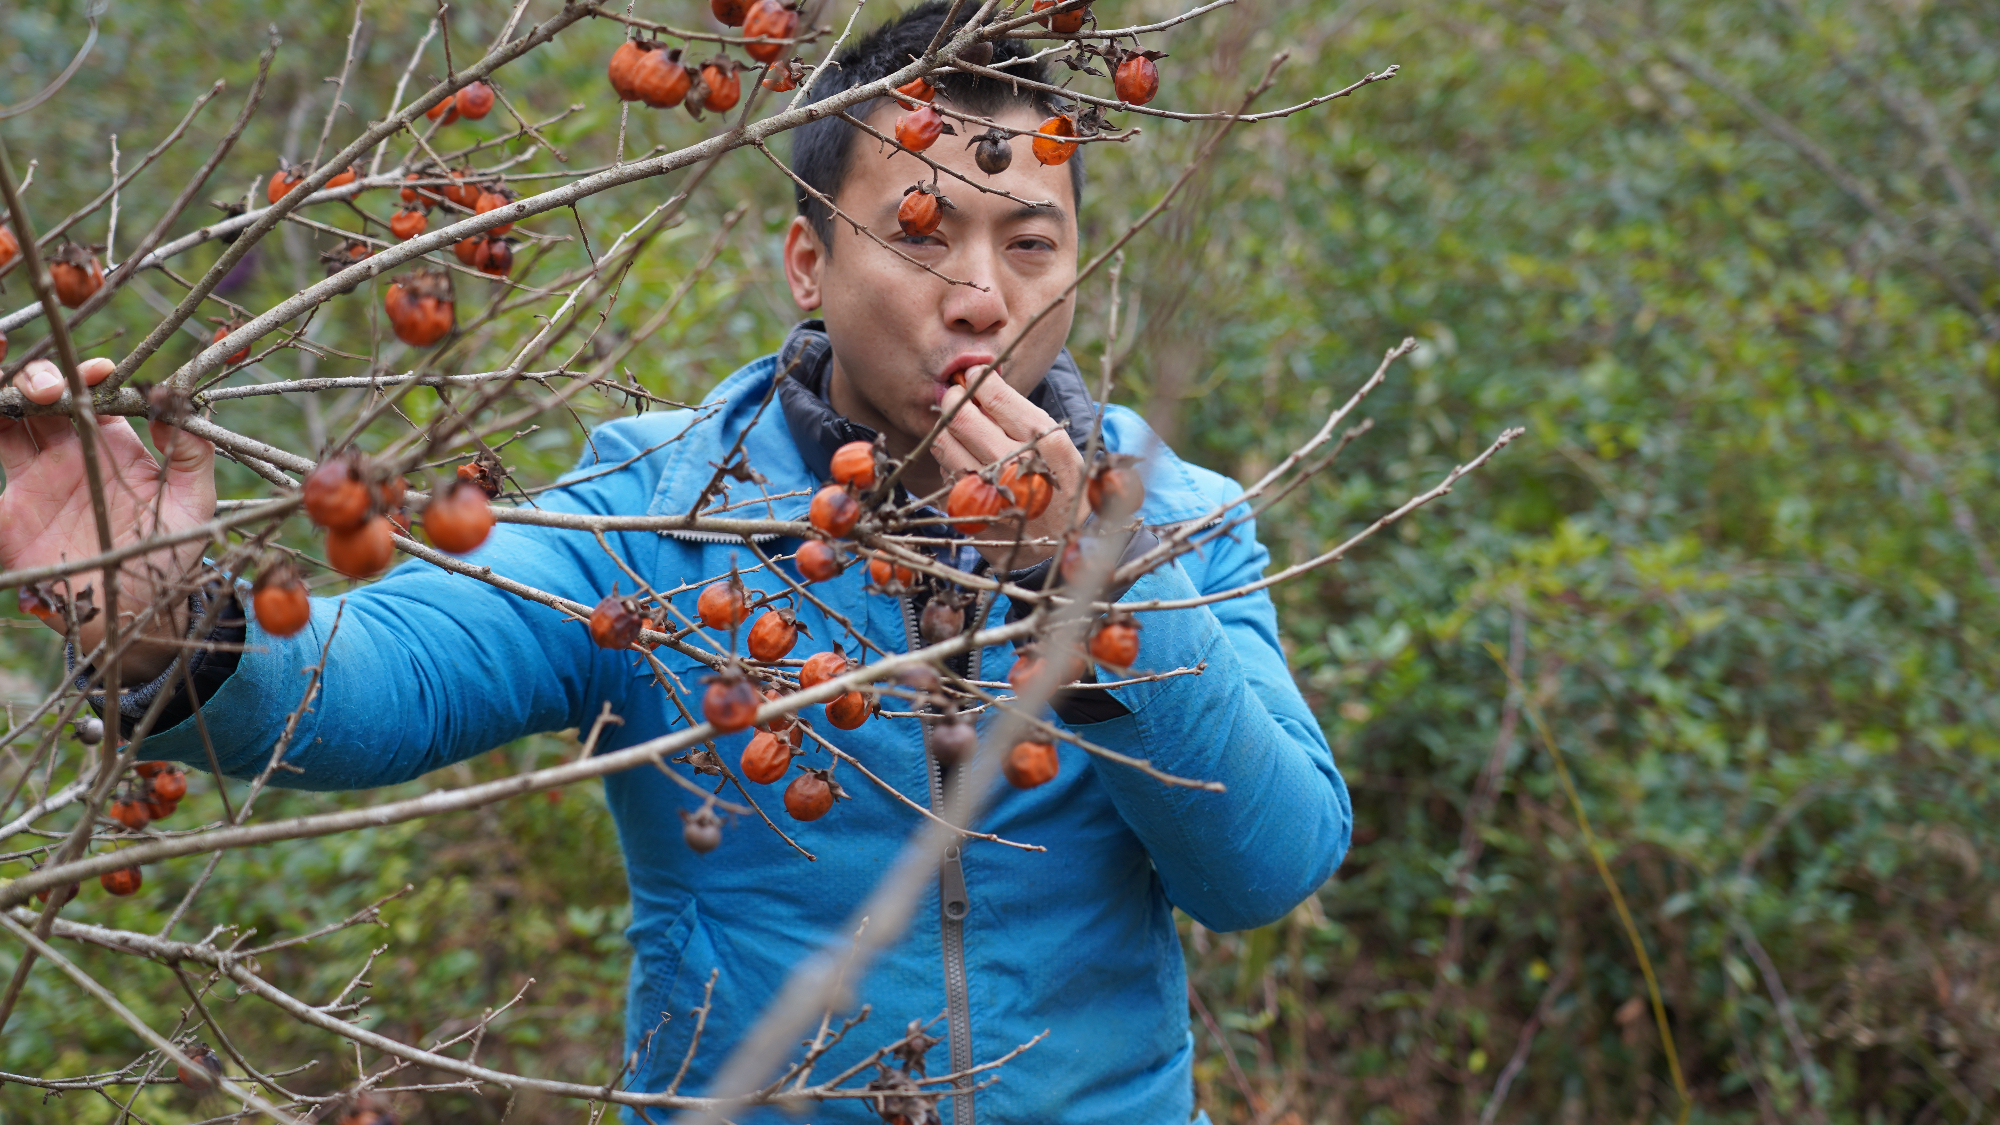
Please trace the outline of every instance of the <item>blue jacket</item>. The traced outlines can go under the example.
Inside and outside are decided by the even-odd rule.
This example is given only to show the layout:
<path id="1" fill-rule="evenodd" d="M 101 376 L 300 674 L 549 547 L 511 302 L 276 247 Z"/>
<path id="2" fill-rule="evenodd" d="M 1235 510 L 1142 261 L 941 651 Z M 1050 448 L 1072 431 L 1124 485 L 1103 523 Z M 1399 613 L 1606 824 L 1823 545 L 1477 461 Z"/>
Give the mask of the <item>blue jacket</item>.
<path id="1" fill-rule="evenodd" d="M 1062 744 L 1059 777 L 1038 789 L 997 793 L 978 828 L 1049 849 L 1039 854 L 970 839 L 962 850 L 963 907 L 932 889 L 909 930 L 854 990 L 874 1014 L 818 1068 L 832 1074 L 916 1020 L 958 1010 L 929 1070 L 946 1074 L 954 1056 L 989 1061 L 1047 1029 L 1049 1037 L 1002 1069 L 997 1085 L 940 1103 L 946 1121 L 1184 1123 L 1194 1112 L 1185 970 L 1171 908 L 1221 932 L 1258 927 L 1281 917 L 1327 879 L 1349 846 L 1351 805 L 1325 739 L 1286 669 L 1271 602 L 1263 594 L 1145 617 L 1140 667 L 1206 666 L 1206 672 L 1109 690 L 1129 713 L 1080 728 L 1083 737 L 1185 776 L 1222 781 L 1226 794 L 1171 788 Z M 588 726 L 606 700 L 625 721 L 607 733 L 610 750 L 659 736 L 684 723 L 637 654 L 595 648 L 580 624 L 481 582 L 414 562 L 340 598 L 315 599 L 310 627 L 287 639 L 250 627 L 249 648 L 202 712 L 225 773 L 255 775 L 271 750 L 343 602 L 318 704 L 303 718 L 282 783 L 308 789 L 354 789 L 400 783 L 530 733 Z M 838 930 L 919 825 L 918 815 L 844 767 L 836 773 L 853 799 L 811 824 L 782 817 L 781 784 L 751 790 L 818 861 L 809 862 L 753 818 L 738 819 L 714 854 L 695 855 L 682 843 L 680 813 L 697 802 L 649 765 L 604 779 L 627 864 L 633 906 L 626 1053 L 656 1027 L 631 1088 L 662 1090 L 681 1061 L 711 969 L 719 971 L 713 1010 L 683 1092 L 699 1092 L 784 979 L 809 951 L 848 940 Z M 776 356 L 733 373 L 711 397 L 722 409 L 698 426 L 686 410 L 620 420 L 598 428 L 576 473 L 537 500 L 547 510 L 609 514 L 685 512 L 770 388 Z M 588 534 L 503 523 L 469 561 L 589 605 L 625 579 Z M 1125 600 L 1191 596 L 1255 580 L 1269 559 L 1248 525 L 1134 584 Z M 631 566 L 661 589 L 756 562 L 741 545 L 630 531 L 608 537 Z M 903 793 L 924 801 L 934 779 L 916 720 L 874 718 L 853 733 L 813 724 Z M 1241 492 L 1234 482 L 1163 452 L 1149 478 L 1142 519 L 1157 526 L 1191 520 Z M 750 462 L 768 477 L 778 518 L 803 519 L 815 476 L 774 405 L 746 438 Z M 865 567 L 814 588 L 887 651 L 907 651 L 910 640 L 900 599 L 864 591 Z M 1109 448 L 1141 452 L 1154 439 L 1134 412 L 1108 407 L 1103 431 Z M 148 740 L 149 756 L 206 762 L 190 720 Z M 874 1115 L 854 1100 L 823 1104 L 813 1121 L 875 1122 Z M 793 655 L 825 647 L 840 629 L 800 606 L 813 635 Z M 978 678 L 1003 677 L 1013 652 L 1000 645 L 979 653 Z M 657 654 L 690 686 L 706 670 L 663 646 Z M 747 737 L 717 740 L 732 765 Z M 754 573 L 752 588 L 782 590 L 775 577 Z M 778 539 L 764 549 L 788 554 L 798 543 Z M 692 618 L 694 591 L 675 599 Z M 986 612 L 1002 621 L 1004 596 Z"/>

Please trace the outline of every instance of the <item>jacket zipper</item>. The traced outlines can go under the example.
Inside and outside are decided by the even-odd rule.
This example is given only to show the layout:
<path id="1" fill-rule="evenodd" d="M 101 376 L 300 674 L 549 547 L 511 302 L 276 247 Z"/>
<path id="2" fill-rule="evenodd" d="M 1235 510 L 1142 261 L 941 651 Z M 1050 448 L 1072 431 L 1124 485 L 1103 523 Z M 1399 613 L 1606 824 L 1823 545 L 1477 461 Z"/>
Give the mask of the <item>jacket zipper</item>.
<path id="1" fill-rule="evenodd" d="M 964 944 L 964 920 L 969 913 L 969 896 L 964 877 L 960 843 L 948 847 L 940 864 L 940 925 L 947 1004 L 948 1036 L 952 1072 L 964 1072 L 974 1065 Z M 931 750 L 929 725 L 922 726 L 932 811 L 942 815 L 957 771 L 940 765 Z M 953 1094 L 952 1125 L 975 1125 L 971 1078 L 958 1082 L 959 1092 Z M 900 599 L 909 652 L 921 647 L 913 594 Z M 968 627 L 974 633 L 983 628 L 991 607 L 992 593 L 981 591 Z M 976 648 L 965 655 L 967 679 L 979 679 L 982 653 Z"/>

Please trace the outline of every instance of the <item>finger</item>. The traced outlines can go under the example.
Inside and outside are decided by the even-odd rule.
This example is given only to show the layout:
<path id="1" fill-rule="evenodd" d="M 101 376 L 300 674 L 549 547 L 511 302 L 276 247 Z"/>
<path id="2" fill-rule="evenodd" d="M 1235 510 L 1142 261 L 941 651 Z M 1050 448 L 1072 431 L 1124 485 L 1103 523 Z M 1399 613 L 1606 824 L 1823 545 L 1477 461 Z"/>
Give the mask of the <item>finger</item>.
<path id="1" fill-rule="evenodd" d="M 73 433 L 69 418 L 58 416 L 26 417 L 0 428 L 0 466 L 11 479 L 25 472 L 38 454 L 69 439 Z M 46 358 L 29 361 L 19 372 L 16 382 L 25 398 L 42 406 L 58 402 L 66 388 L 66 382 L 56 365 Z"/>
<path id="2" fill-rule="evenodd" d="M 216 452 L 212 443 L 166 422 L 154 420 L 149 427 L 149 434 L 165 465 L 162 484 L 166 506 L 179 508 L 187 518 L 196 521 L 205 521 L 214 517 L 216 493 L 214 467 Z"/>
<path id="3" fill-rule="evenodd" d="M 165 459 L 171 488 L 176 474 L 190 474 L 204 476 L 212 481 L 216 447 L 208 441 L 166 422 L 154 420 L 149 427 L 149 432 L 155 446 Z"/>
<path id="4" fill-rule="evenodd" d="M 959 444 L 980 465 L 996 462 L 1012 453 L 1023 442 L 1006 433 L 974 401 L 967 404 L 953 415 L 946 432 L 957 439 Z M 941 408 L 948 410 L 966 394 L 962 389 L 952 387 L 947 389 Z"/>
<path id="5" fill-rule="evenodd" d="M 56 402 L 61 396 L 65 388 L 65 380 L 54 363 L 46 359 L 38 359 L 29 362 L 21 371 L 19 383 L 24 395 L 37 404 L 46 405 Z"/>
<path id="6" fill-rule="evenodd" d="M 974 401 L 981 411 L 1018 445 L 1034 439 L 1038 451 L 1061 482 L 1067 482 L 1081 472 L 1081 455 L 1068 432 L 1045 411 L 1004 381 L 997 378 L 988 378 L 976 390 Z"/>
<path id="7" fill-rule="evenodd" d="M 932 446 L 932 455 L 939 465 L 947 483 L 952 482 L 961 472 L 974 471 L 980 464 L 948 430 L 939 434 Z"/>
<path id="8" fill-rule="evenodd" d="M 1020 443 L 1045 433 L 1057 425 L 1049 415 L 996 374 L 981 381 L 973 395 L 975 403 L 1006 433 Z"/>
<path id="9" fill-rule="evenodd" d="M 66 381 L 55 363 L 46 359 L 37 359 L 26 365 L 22 371 L 20 383 L 25 395 L 33 401 L 46 405 L 58 400 L 66 387 Z M 95 357 L 79 363 L 78 372 L 87 386 L 94 386 L 103 382 L 116 368 L 116 363 L 106 357 Z"/>
<path id="10" fill-rule="evenodd" d="M 116 369 L 116 362 L 103 356 L 82 360 L 78 367 L 78 372 L 87 386 L 97 386 Z"/>

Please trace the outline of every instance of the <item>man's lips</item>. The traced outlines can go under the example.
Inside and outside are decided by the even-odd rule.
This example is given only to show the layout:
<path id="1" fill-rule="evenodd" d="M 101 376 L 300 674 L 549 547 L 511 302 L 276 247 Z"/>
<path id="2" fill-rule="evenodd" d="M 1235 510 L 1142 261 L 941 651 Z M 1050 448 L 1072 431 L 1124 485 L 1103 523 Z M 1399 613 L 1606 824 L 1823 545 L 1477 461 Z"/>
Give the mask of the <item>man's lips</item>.
<path id="1" fill-rule="evenodd" d="M 996 358 L 992 353 L 982 352 L 962 353 L 947 364 L 937 376 L 936 401 L 941 403 L 945 387 L 952 385 L 965 386 L 965 372 L 973 368 L 992 364 Z"/>

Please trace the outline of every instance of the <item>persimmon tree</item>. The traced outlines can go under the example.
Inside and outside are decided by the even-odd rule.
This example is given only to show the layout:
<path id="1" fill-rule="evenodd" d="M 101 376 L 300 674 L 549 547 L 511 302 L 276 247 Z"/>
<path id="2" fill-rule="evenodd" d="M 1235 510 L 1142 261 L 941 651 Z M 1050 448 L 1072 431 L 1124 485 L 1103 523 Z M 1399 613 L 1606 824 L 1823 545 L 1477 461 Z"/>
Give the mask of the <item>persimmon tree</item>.
<path id="1" fill-rule="evenodd" d="M 1060 165 L 1085 145 L 1143 146 L 1141 123 L 1196 131 L 1195 155 L 1155 201 L 1082 264 L 1076 285 L 1118 285 L 1123 249 L 1177 202 L 1232 131 L 1311 110 L 1394 75 L 1390 65 L 1295 105 L 1258 110 L 1283 55 L 1233 105 L 1172 110 L 1174 77 L 1151 44 L 1172 26 L 1226 15 L 1226 0 L 1125 27 L 1083 0 L 959 0 L 931 49 L 885 79 L 816 98 L 818 70 L 855 32 L 860 11 L 721 0 L 670 25 L 617 6 L 569 2 L 537 21 L 519 4 L 484 55 L 453 59 L 450 9 L 440 6 L 391 91 L 353 85 L 360 9 L 311 158 L 247 170 L 236 147 L 288 54 L 274 33 L 236 115 L 150 227 L 116 255 L 117 207 L 163 151 L 186 143 L 219 82 L 155 148 L 90 198 L 46 204 L 20 172 L 23 153 L 0 151 L 0 281 L 33 298 L 0 316 L 8 338 L 0 412 L 13 426 L 73 428 L 88 490 L 90 554 L 0 573 L 22 609 L 65 634 L 86 673 L 7 721 L 0 828 L 12 879 L 0 887 L 0 926 L 20 957 L 0 1002 L 2 1027 L 32 971 L 60 972 L 144 1043 L 115 1073 L 8 1076 L 61 1092 L 180 1082 L 277 1121 L 383 1122 L 411 1067 L 455 1075 L 464 1083 L 611 1104 L 724 1114 L 741 1105 L 867 1099 L 888 1120 L 922 1120 L 953 1082 L 990 1073 L 1033 1042 L 961 1072 L 925 1075 L 923 1026 L 882 1033 L 833 1018 L 843 980 L 894 939 L 945 848 L 976 831 L 981 802 L 1000 782 L 1031 788 L 1055 776 L 1059 741 L 1168 787 L 1218 788 L 1095 745 L 1042 716 L 1042 704 L 1093 661 L 1140 680 L 1204 674 L 1203 667 L 1147 667 L 1146 615 L 1246 596 L 1337 562 L 1368 537 L 1439 497 L 1518 434 L 1513 430 L 1351 536 L 1238 588 L 1178 601 L 1105 601 L 1103 594 L 1231 532 L 1320 474 L 1363 428 L 1355 412 L 1412 344 L 1394 346 L 1306 442 L 1207 518 L 1159 530 L 1157 547 L 1120 557 L 1144 497 L 1147 458 L 1084 448 L 1089 483 L 1050 536 L 1027 536 L 1056 493 L 1032 442 L 924 497 L 900 486 L 950 418 L 903 459 L 862 442 L 840 449 L 805 522 L 756 517 L 769 492 L 739 442 L 686 513 L 591 516 L 541 510 L 507 456 L 509 437 L 539 419 L 573 420 L 581 397 L 685 410 L 689 428 L 714 424 L 713 412 L 663 396 L 628 366 L 716 257 L 684 254 L 682 284 L 639 329 L 614 340 L 602 331 L 637 262 L 673 252 L 665 239 L 719 160 L 746 149 L 891 252 L 901 254 L 796 176 L 770 142 L 807 122 L 835 115 L 932 169 L 906 192 L 897 222 L 915 235 L 936 229 L 954 194 L 998 191 L 923 154 L 944 135 L 963 138 L 988 176 L 1021 159 Z M 196 919 L 220 853 L 449 814 L 634 768 L 658 768 L 685 790 L 684 841 L 696 854 L 727 853 L 730 835 L 842 814 L 843 786 L 876 785 L 924 816 L 901 857 L 848 925 L 849 947 L 803 963 L 706 1092 L 641 1092 L 493 1070 L 473 1057 L 498 1008 L 433 1042 L 402 1041 L 350 1021 L 365 963 L 342 995 L 315 1004 L 258 974 L 258 955 L 379 920 L 379 904 L 308 934 L 251 945 L 221 916 L 198 942 L 92 924 L 92 899 L 144 893 L 148 867 L 207 856 L 173 917 Z M 576 759 L 490 781 L 284 820 L 258 818 L 258 798 L 282 772 L 290 727 L 259 774 L 217 821 L 166 828 L 189 789 L 218 781 L 147 757 L 167 692 L 136 723 L 107 725 L 136 678 L 126 664 L 212 573 L 232 575 L 265 632 L 289 636 L 307 624 L 307 588 L 378 576 L 401 554 L 558 610 L 597 645 L 642 659 L 686 722 L 664 736 L 616 751 L 590 753 L 615 714 L 600 715 Z M 509 82 L 510 70 L 534 52 L 582 38 L 602 52 L 621 123 L 608 162 L 569 169 L 531 84 Z M 121 537 L 112 518 L 162 469 L 93 416 L 145 418 L 162 447 L 185 432 L 264 482 L 193 520 L 145 510 Z M 231 1040 L 210 1009 L 224 984 L 377 1058 L 346 1090 L 317 1096 L 287 1088 L 292 1061 Z M 463 560 L 499 522 L 537 525 L 595 541 L 630 579 L 583 601 Z M 848 730 L 870 723 L 925 723 L 967 778 L 938 812 L 901 793 L 814 731 L 815 720 Z M 1043 88 L 1065 107 L 1031 132 L 963 112 L 934 96 L 958 75 L 1010 76 L 992 46 L 1011 38 L 1070 65 L 1071 81 Z M 882 652 L 814 594 L 814 584 L 863 566 L 880 597 L 930 591 L 915 652 Z M 267 237 L 290 229 L 322 239 L 324 274 L 263 309 L 235 304 L 221 284 Z M 643 576 L 617 558 L 608 531 L 695 531 L 741 542 L 741 565 L 723 574 Z M 118 999 L 122 984 L 81 969 L 62 942 L 169 964 L 188 1001 L 175 1027 L 152 1027 Z M 89 320 L 155 274 L 182 291 L 141 339 L 91 360 Z M 1034 590 L 944 564 L 927 548 L 965 542 L 1057 554 L 1062 583 Z M 559 224 L 580 200 L 687 172 L 676 192 L 615 233 Z M 329 437 L 316 448 L 287 448 L 254 435 L 233 412 L 278 396 L 316 403 Z M 680 147 L 627 153 L 630 115 L 681 107 L 695 119 Z M 955 676 L 949 657 L 1009 642 L 1021 655 L 1003 681 Z M 1032 610 L 1012 623 L 969 629 L 963 595 L 999 592 Z M 860 1068 L 819 1076 L 813 1066 L 842 1037 L 875 1033 L 881 1045 Z M 181 678 L 226 602 L 214 600 L 167 671 Z M 15 385 L 27 364 L 48 359 L 63 376 L 60 396 Z M 208 223 L 188 218 L 215 182 L 247 182 Z M 902 105 L 891 136 L 851 112 L 876 97 Z M 55 112 L 74 63 L 38 95 L 1 113 Z M 662 647 L 712 670 L 706 684 L 686 684 L 659 661 Z M 366 332 L 326 325 L 339 302 L 367 303 Z M 846 635 L 803 637 L 796 611 L 810 604 Z M 170 368 L 165 345 L 192 330 L 207 343 Z M 748 749 L 730 758 L 714 738 L 756 728 Z M 323 669 L 313 670 L 293 717 L 311 707 Z M 176 271 L 200 251 L 216 255 L 198 277 Z M 498 137 L 459 126 L 505 115 Z M 787 556 L 760 546 L 772 535 L 803 544 Z M 1098 398 L 1110 397 L 1115 358 L 1106 353 Z M 270 372 L 309 357 L 310 371 L 274 380 Z M 756 594 L 741 579 L 759 571 L 776 592 Z M 358 128 L 346 108 L 378 113 Z"/>

